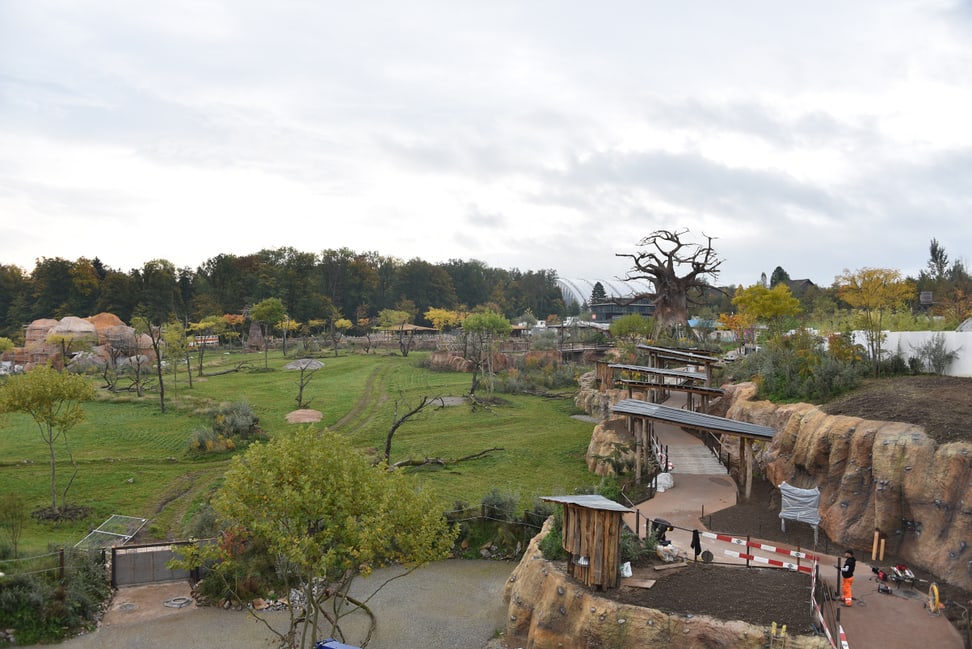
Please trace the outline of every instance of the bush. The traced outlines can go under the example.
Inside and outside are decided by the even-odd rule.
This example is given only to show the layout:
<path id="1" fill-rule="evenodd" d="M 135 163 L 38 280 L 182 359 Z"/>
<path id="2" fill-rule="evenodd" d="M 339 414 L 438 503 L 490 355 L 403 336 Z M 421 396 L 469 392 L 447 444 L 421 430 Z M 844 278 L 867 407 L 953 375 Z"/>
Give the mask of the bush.
<path id="1" fill-rule="evenodd" d="M 647 543 L 638 538 L 638 536 L 627 527 L 625 525 L 622 529 L 620 541 L 620 561 L 636 563 L 648 558 L 654 554 L 654 541 L 652 541 L 650 551 Z"/>
<path id="2" fill-rule="evenodd" d="M 944 375 L 947 368 L 958 356 L 959 350 L 948 351 L 943 333 L 938 333 L 924 343 L 917 346 L 911 346 L 918 356 L 908 359 L 913 371 L 925 369 L 939 375 Z M 916 361 L 912 365 L 911 361 Z"/>
<path id="3" fill-rule="evenodd" d="M 259 420 L 251 407 L 246 401 L 229 404 L 224 404 L 208 409 L 203 413 L 211 419 L 211 429 L 199 428 L 191 434 L 189 442 L 189 451 L 198 453 L 231 451 L 236 449 L 238 445 L 237 440 L 246 443 L 263 436 L 263 430 L 258 426 Z"/>
<path id="4" fill-rule="evenodd" d="M 212 538 L 216 536 L 219 531 L 216 513 L 209 503 L 204 503 L 192 514 L 184 530 L 185 535 L 190 538 Z"/>
<path id="5" fill-rule="evenodd" d="M 11 575 L 0 582 L 0 628 L 13 629 L 18 645 L 55 642 L 74 634 L 80 630 L 92 627 L 104 603 L 110 596 L 110 587 L 101 551 L 92 552 L 72 551 L 65 553 L 64 579 L 59 581 L 56 570 L 33 574 Z"/>
<path id="6" fill-rule="evenodd" d="M 860 358 L 855 347 L 847 347 L 842 338 L 830 339 L 837 342 L 834 355 L 823 349 L 823 339 L 802 330 L 796 334 L 779 338 L 772 341 L 761 350 L 736 362 L 730 370 L 730 380 L 754 380 L 758 385 L 760 397 L 776 401 L 806 400 L 811 401 L 826 401 L 855 387 L 860 378 L 868 372 L 868 366 Z"/>
<path id="7" fill-rule="evenodd" d="M 222 404 L 211 412 L 213 432 L 228 438 L 238 437 L 246 440 L 256 438 L 262 430 L 258 427 L 259 420 L 251 406 L 245 402 L 238 402 L 230 404 Z"/>
<path id="8" fill-rule="evenodd" d="M 557 507 L 555 513 L 554 523 L 547 535 L 539 542 L 539 548 L 545 558 L 552 561 L 563 560 L 567 559 L 567 554 L 563 547 L 562 525 L 563 525 L 561 508 Z"/>
<path id="9" fill-rule="evenodd" d="M 517 517 L 516 511 L 518 499 L 514 496 L 509 494 L 505 495 L 500 494 L 498 490 L 494 488 L 482 498 L 482 509 L 484 518 L 507 522 L 516 521 Z"/>

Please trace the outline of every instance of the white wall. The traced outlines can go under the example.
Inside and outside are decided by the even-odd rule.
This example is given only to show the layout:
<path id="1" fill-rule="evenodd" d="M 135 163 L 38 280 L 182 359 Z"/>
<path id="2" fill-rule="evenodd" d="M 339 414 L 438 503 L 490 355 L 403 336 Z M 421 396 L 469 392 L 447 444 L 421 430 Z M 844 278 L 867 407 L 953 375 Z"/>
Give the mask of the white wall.
<path id="1" fill-rule="evenodd" d="M 941 332 L 924 331 L 918 332 L 909 331 L 905 332 L 894 332 L 886 331 L 882 349 L 888 354 L 899 353 L 905 360 L 916 355 L 915 348 L 926 343 L 937 335 L 943 336 L 946 350 L 957 352 L 957 357 L 946 369 L 946 374 L 951 376 L 966 377 L 972 377 L 972 332 L 945 331 Z M 854 334 L 854 342 L 866 346 L 865 333 L 857 330 Z"/>

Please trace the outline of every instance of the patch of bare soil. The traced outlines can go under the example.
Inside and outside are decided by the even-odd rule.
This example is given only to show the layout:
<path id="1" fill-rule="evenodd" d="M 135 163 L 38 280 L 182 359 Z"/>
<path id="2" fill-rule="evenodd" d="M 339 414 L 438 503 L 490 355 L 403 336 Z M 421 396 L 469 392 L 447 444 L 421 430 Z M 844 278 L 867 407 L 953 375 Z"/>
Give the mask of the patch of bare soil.
<path id="1" fill-rule="evenodd" d="M 928 435 L 940 444 L 958 441 L 972 441 L 972 429 L 967 425 L 972 418 L 972 378 L 926 375 L 870 379 L 863 382 L 859 388 L 820 407 L 823 411 L 832 415 L 845 415 L 874 420 L 904 422 L 923 426 Z"/>
<path id="2" fill-rule="evenodd" d="M 648 607 L 679 615 L 704 615 L 723 620 L 740 620 L 754 625 L 787 624 L 792 633 L 809 634 L 813 632 L 809 615 L 810 577 L 804 573 L 765 567 L 748 567 L 739 565 L 692 563 L 683 568 L 654 569 L 654 561 L 634 566 L 634 578 L 657 580 L 650 589 L 623 586 L 616 591 L 606 591 L 605 596 L 633 605 Z M 791 523 L 785 533 L 780 530 L 778 489 L 766 481 L 755 481 L 750 501 L 706 516 L 703 522 L 708 529 L 720 533 L 745 536 L 756 530 L 764 530 L 761 539 L 810 550 L 813 546 L 813 534 L 810 526 Z M 819 551 L 824 552 L 824 544 L 834 545 L 821 533 Z"/>
<path id="3" fill-rule="evenodd" d="M 787 624 L 792 633 L 809 635 L 813 633 L 809 615 L 810 587 L 811 581 L 808 575 L 782 569 L 708 564 L 692 563 L 682 568 L 670 568 L 662 571 L 646 568 L 636 569 L 634 577 L 657 580 L 652 588 L 621 587 L 613 598 L 624 603 L 651 608 L 678 615 L 704 615 L 723 620 L 740 620 L 756 625 L 768 626 L 773 622 Z"/>

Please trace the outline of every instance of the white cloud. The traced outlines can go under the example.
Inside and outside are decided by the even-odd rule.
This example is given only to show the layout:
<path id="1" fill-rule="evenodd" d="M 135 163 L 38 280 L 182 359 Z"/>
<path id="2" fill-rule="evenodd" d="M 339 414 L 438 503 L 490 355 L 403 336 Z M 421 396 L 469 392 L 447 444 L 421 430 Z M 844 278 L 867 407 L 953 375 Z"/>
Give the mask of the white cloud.
<path id="1" fill-rule="evenodd" d="M 442 2 L 337 4 L 291 0 L 270 4 L 244 0 L 158 4 L 12 0 L 0 6 L 0 262 L 32 267 L 35 257 L 95 257 L 123 271 L 160 257 L 191 268 L 220 253 L 246 254 L 266 247 L 287 246 L 310 252 L 343 247 L 429 261 L 476 258 L 494 266 L 556 270 L 562 277 L 618 277 L 627 269 L 615 253 L 631 251 L 652 229 L 685 229 L 715 237 L 724 282 L 751 283 L 780 264 L 792 275 L 828 284 L 845 268 L 880 265 L 914 273 L 924 266 L 931 237 L 941 241 L 953 260 L 969 255 L 972 157 L 972 22 L 967 4 L 939 1 L 782 4 L 767 1 L 672 3 L 503 2 L 480 4 Z M 185 237 L 202 225 L 218 234 L 212 237 Z"/>

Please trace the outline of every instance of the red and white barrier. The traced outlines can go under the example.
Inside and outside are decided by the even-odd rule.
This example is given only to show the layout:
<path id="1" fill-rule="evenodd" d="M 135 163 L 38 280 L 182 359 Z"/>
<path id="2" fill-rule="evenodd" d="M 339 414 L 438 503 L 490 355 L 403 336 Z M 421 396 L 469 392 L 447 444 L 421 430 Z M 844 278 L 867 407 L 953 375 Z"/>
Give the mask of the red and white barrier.
<path id="1" fill-rule="evenodd" d="M 787 562 L 779 560 L 742 553 L 730 550 L 723 551 L 726 555 L 771 566 L 784 568 L 794 571 L 804 572 L 808 574 L 812 574 L 813 570 L 812 566 L 801 566 L 791 562 Z"/>
<path id="2" fill-rule="evenodd" d="M 783 548 L 767 544 L 736 537 L 708 532 L 700 532 L 701 536 L 712 539 L 739 545 L 743 545 L 749 547 L 794 557 L 794 558 L 805 559 L 812 561 L 819 561 L 819 557 L 815 555 L 800 551 Z"/>

